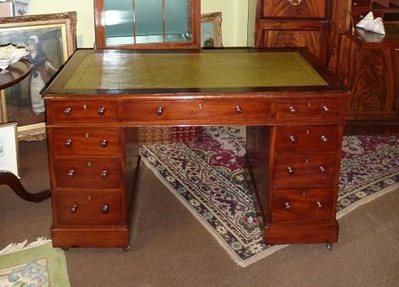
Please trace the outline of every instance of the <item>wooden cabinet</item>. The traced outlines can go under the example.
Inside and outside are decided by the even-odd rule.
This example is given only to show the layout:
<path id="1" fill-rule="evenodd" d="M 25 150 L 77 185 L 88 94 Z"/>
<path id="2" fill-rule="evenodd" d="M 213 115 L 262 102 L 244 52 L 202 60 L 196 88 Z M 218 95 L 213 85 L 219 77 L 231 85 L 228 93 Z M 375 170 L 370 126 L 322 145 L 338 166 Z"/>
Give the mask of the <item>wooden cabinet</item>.
<path id="1" fill-rule="evenodd" d="M 298 119 L 302 123 L 295 125 L 291 124 L 272 127 L 270 133 L 270 153 L 266 156 L 270 167 L 267 186 L 268 194 L 259 196 L 261 209 L 266 220 L 265 239 L 268 244 L 283 244 L 289 241 L 297 243 L 322 242 L 336 242 L 338 234 L 338 226 L 335 220 L 336 201 L 337 195 L 338 174 L 340 159 L 341 140 L 343 129 L 341 125 L 333 124 L 311 124 L 314 113 L 303 108 Z M 329 103 L 322 106 L 323 108 L 312 110 L 321 118 L 329 119 L 329 123 L 339 122 L 343 115 L 343 111 L 335 110 L 342 102 L 338 99 L 329 99 Z M 295 115 L 298 107 L 303 107 L 303 101 L 291 100 L 291 106 L 285 110 L 287 115 Z M 320 107 L 319 103 L 324 101 L 324 99 L 307 100 L 307 106 Z M 248 135 L 253 136 L 255 128 L 251 128 Z M 252 157 L 253 153 L 250 143 L 248 152 Z M 332 108 L 330 113 L 330 104 Z"/>
<path id="2" fill-rule="evenodd" d="M 399 42 L 399 7 L 397 1 L 383 0 L 351 0 L 347 1 L 337 1 L 333 2 L 330 38 L 330 48 L 329 69 L 338 76 L 352 92 L 345 109 L 346 129 L 346 134 L 353 134 L 368 133 L 377 134 L 398 133 L 397 122 L 399 118 L 399 60 L 398 56 Z M 370 11 L 374 12 L 374 17 L 383 17 L 386 35 L 382 35 L 370 32 L 360 28 L 356 28 L 356 24 Z"/>
<path id="3" fill-rule="evenodd" d="M 267 230 L 265 234 L 266 242 L 273 244 L 285 243 L 288 236 L 287 230 L 299 232 L 295 239 L 296 243 L 302 243 L 315 241 L 324 242 L 336 242 L 338 234 L 338 226 L 335 221 L 336 200 L 337 194 L 333 187 L 336 185 L 338 177 L 335 171 L 339 169 L 339 159 L 336 152 L 340 147 L 340 139 L 342 135 L 342 128 L 336 125 L 306 125 L 302 126 L 292 126 L 274 127 L 272 131 L 272 144 L 275 148 L 272 158 L 273 165 L 270 186 L 269 201 L 267 207 L 268 220 L 267 225 Z M 301 236 L 302 232 L 306 232 L 308 236 Z"/>
<path id="4" fill-rule="evenodd" d="M 53 225 L 51 231 L 54 246 L 71 247 L 92 247 L 96 246 L 125 247 L 129 246 L 128 213 L 128 190 L 125 176 L 127 168 L 125 162 L 125 131 L 118 127 L 98 127 L 99 123 L 111 123 L 117 120 L 116 102 L 110 101 L 73 101 L 61 102 L 56 100 L 47 103 L 47 123 L 54 126 L 47 129 L 50 150 L 49 159 L 52 166 L 51 173 L 51 178 L 53 210 Z"/>
<path id="5" fill-rule="evenodd" d="M 284 1 L 278 0 L 264 0 L 262 3 L 262 17 L 280 17 L 303 18 L 309 18 L 313 17 L 320 18 L 324 18 L 326 10 L 326 1 L 314 0 L 303 1 L 299 0 Z"/>
<path id="6" fill-rule="evenodd" d="M 200 48 L 200 0 L 171 0 L 167 1 L 141 0 L 94 0 L 95 20 L 96 49 L 155 49 Z"/>
<path id="7" fill-rule="evenodd" d="M 352 17 L 352 26 L 347 26 L 345 31 L 341 32 L 339 36 L 336 71 L 338 76 L 350 89 L 352 93 L 346 108 L 345 117 L 349 124 L 347 129 L 349 133 L 378 132 L 396 132 L 394 126 L 399 119 L 399 59 L 398 55 L 399 47 L 399 25 L 394 20 L 399 20 L 399 6 L 392 1 L 380 0 L 352 0 L 351 5 L 351 10 L 348 16 Z M 374 17 L 383 17 L 386 35 L 382 35 L 374 33 L 355 27 L 356 23 L 370 11 L 374 12 Z"/>
<path id="8" fill-rule="evenodd" d="M 249 21 L 255 21 L 255 47 L 304 47 L 308 48 L 310 52 L 324 63 L 327 61 L 327 53 L 329 24 L 330 4 L 330 0 L 257 0 L 255 4 L 249 6 L 256 6 L 255 20 L 250 17 Z"/>
<path id="9" fill-rule="evenodd" d="M 331 8 L 330 28 L 329 37 L 329 70 L 334 73 L 337 73 L 338 63 L 338 50 L 340 47 L 340 39 L 342 34 L 354 34 L 355 30 L 355 25 L 369 12 L 372 10 L 374 17 L 382 17 L 385 23 L 394 22 L 398 23 L 399 19 L 399 2 L 396 0 L 344 0 L 342 1 L 332 1 Z"/>
<path id="10" fill-rule="evenodd" d="M 346 110 L 346 120 L 353 120 L 381 122 L 394 122 L 399 120 L 399 109 L 398 105 L 399 95 L 399 33 L 396 41 L 375 41 L 379 36 L 363 30 L 356 30 L 355 35 L 347 34 L 342 35 L 340 44 L 337 74 L 351 90 L 352 94 Z M 387 34 L 391 30 L 387 25 Z"/>

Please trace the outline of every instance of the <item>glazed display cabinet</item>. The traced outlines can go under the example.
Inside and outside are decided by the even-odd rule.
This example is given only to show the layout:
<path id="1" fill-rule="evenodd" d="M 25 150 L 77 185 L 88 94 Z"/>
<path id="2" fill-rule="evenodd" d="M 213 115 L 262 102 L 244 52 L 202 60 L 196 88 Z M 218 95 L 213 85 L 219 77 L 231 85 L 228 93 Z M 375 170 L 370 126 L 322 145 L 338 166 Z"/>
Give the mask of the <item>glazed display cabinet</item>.
<path id="1" fill-rule="evenodd" d="M 120 0 L 116 1 L 112 0 L 95 0 L 95 25 L 96 49 L 145 49 L 196 48 L 200 48 L 200 0 Z"/>

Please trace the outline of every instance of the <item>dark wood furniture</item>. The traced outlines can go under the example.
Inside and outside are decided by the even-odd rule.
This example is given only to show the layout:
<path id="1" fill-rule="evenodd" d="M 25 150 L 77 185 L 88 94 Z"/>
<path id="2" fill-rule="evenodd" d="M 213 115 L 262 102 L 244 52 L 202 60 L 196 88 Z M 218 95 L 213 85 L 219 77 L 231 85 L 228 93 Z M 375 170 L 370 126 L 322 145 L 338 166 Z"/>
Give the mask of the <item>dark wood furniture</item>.
<path id="1" fill-rule="evenodd" d="M 251 0 L 256 3 L 256 12 L 254 17 L 249 17 L 250 22 L 255 21 L 255 47 L 306 47 L 327 66 L 330 72 L 337 75 L 352 91 L 352 95 L 345 108 L 346 134 L 386 134 L 399 133 L 398 118 L 399 120 L 398 49 L 399 2 L 395 0 L 306 1 L 294 0 L 279 1 L 275 0 Z M 387 36 L 383 36 L 366 32 L 360 29 L 355 29 L 355 24 L 370 11 L 372 11 L 375 17 L 382 17 L 387 28 Z"/>
<path id="2" fill-rule="evenodd" d="M 348 103 L 345 118 L 349 121 L 371 121 L 387 123 L 396 123 L 399 119 L 399 25 L 390 25 L 386 24 L 386 35 L 381 35 L 360 29 L 355 29 L 354 36 L 350 33 L 343 34 L 340 41 L 337 74 L 352 91 L 352 95 Z"/>
<path id="3" fill-rule="evenodd" d="M 305 50 L 274 50 L 224 49 L 198 52 L 129 52 L 78 50 L 71 58 L 45 92 L 53 216 L 51 232 L 53 245 L 63 247 L 127 247 L 129 243 L 129 219 L 135 168 L 133 163 L 136 154 L 135 128 L 145 126 L 248 125 L 248 160 L 264 223 L 265 239 L 268 244 L 287 243 L 332 243 L 337 241 L 338 225 L 335 218 L 343 125 L 343 106 L 348 93 L 338 80 L 321 67 Z"/>
<path id="4" fill-rule="evenodd" d="M 200 0 L 179 0 L 159 1 L 137 0 L 123 0 L 119 1 L 109 0 L 94 0 L 95 22 L 95 27 L 96 49 L 162 49 L 191 48 L 200 49 L 200 25 L 201 21 L 200 8 Z"/>
<path id="5" fill-rule="evenodd" d="M 368 12 L 372 11 L 375 18 L 376 17 L 381 17 L 385 20 L 390 21 L 390 19 L 398 19 L 395 21 L 398 21 L 399 6 L 399 2 L 394 0 L 352 0 L 351 3 L 351 8 L 350 13 L 352 17 L 354 23 L 359 22 Z"/>
<path id="6" fill-rule="evenodd" d="M 399 6 L 392 1 L 352 0 L 354 1 L 335 1 L 333 6 L 330 39 L 330 54 L 329 67 L 330 71 L 336 74 L 352 92 L 351 96 L 345 109 L 346 129 L 346 134 L 390 134 L 399 132 L 398 122 L 399 118 L 399 86 L 398 82 L 399 76 L 399 60 L 398 56 L 399 42 Z M 374 17 L 383 17 L 386 30 L 385 36 L 363 30 L 355 27 L 358 21 L 370 11 L 374 12 Z"/>
<path id="7" fill-rule="evenodd" d="M 9 66 L 6 70 L 0 71 L 0 122 L 6 122 L 7 120 L 5 96 L 4 90 L 9 87 L 18 83 L 28 76 L 31 70 L 31 67 L 29 63 L 23 60 L 21 60 Z M 23 186 L 18 178 L 12 173 L 8 171 L 4 170 L 0 170 L 0 185 L 6 185 L 10 187 L 17 195 L 23 199 L 28 201 L 37 202 L 41 201 L 50 197 L 50 191 L 46 190 L 38 193 L 29 193 Z"/>
<path id="8" fill-rule="evenodd" d="M 309 49 L 311 53 L 324 63 L 327 63 L 328 51 L 328 41 L 330 10 L 330 0 L 251 0 L 256 2 L 256 19 L 248 19 L 256 22 L 255 33 L 255 47 L 305 47 Z"/>

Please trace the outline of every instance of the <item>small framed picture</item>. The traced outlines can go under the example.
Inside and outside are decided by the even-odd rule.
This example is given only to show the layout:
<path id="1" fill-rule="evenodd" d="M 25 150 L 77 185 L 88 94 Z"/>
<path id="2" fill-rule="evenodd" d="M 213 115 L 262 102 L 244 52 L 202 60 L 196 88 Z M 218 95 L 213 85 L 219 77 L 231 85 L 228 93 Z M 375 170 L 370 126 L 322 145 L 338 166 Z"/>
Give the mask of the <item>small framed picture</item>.
<path id="1" fill-rule="evenodd" d="M 201 14 L 201 46 L 204 48 L 218 48 L 223 47 L 222 34 L 222 12 L 214 12 L 212 13 Z"/>
<path id="2" fill-rule="evenodd" d="M 17 122 L 12 123 L 0 124 L 0 171 L 8 171 L 14 173 L 19 179 L 18 164 L 18 154 L 17 131 Z"/>

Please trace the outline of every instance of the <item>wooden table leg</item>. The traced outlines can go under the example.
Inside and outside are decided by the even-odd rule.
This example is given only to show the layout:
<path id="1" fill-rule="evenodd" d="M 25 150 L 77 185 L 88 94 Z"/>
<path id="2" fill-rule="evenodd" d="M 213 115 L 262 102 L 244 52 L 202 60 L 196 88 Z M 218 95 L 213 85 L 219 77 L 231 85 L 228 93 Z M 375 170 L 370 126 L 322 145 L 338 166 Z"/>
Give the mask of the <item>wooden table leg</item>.
<path id="1" fill-rule="evenodd" d="M 0 185 L 4 184 L 9 186 L 19 197 L 25 200 L 33 202 L 39 202 L 44 200 L 48 198 L 50 198 L 51 194 L 49 190 L 45 190 L 38 193 L 31 193 L 25 190 L 25 189 L 19 180 L 13 173 L 6 171 L 0 171 Z"/>

